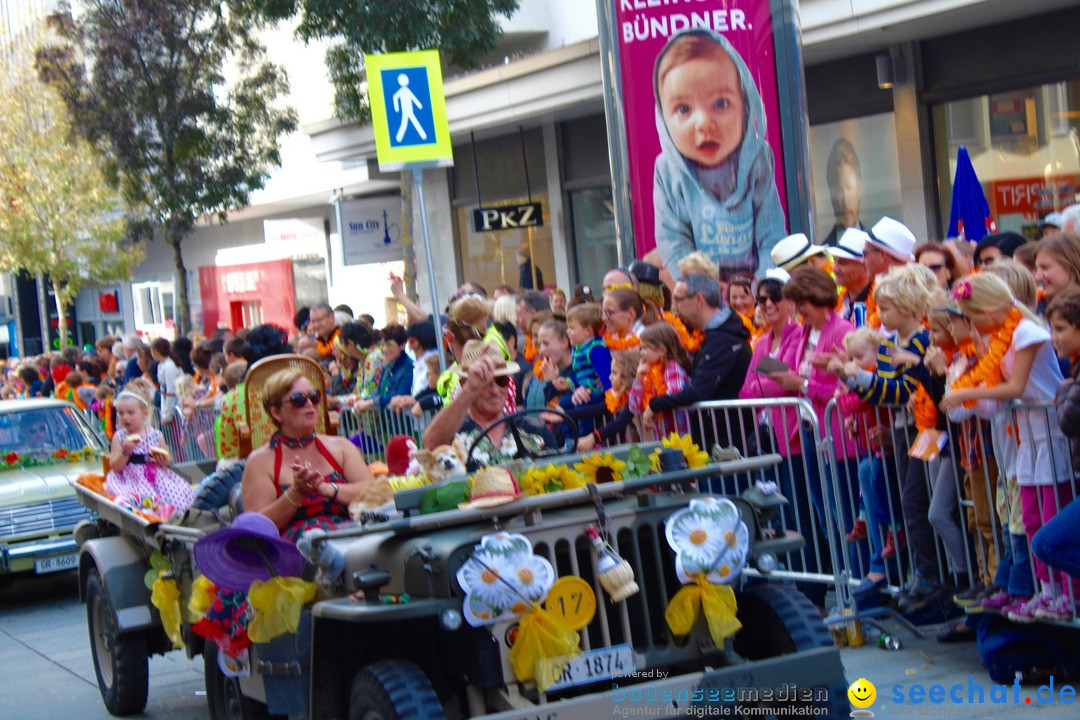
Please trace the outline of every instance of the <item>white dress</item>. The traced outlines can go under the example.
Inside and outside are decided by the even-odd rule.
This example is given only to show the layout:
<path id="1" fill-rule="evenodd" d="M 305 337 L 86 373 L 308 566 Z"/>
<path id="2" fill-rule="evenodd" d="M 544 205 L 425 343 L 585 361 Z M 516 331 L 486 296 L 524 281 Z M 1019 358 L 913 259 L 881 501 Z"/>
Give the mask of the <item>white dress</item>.
<path id="1" fill-rule="evenodd" d="M 1011 379 L 1018 351 L 1037 344 L 1038 348 L 1020 402 L 1024 407 L 1012 409 L 1008 414 L 1015 415 L 1019 441 L 1015 458 L 1015 473 L 1020 485 L 1048 485 L 1069 480 L 1071 476 L 1071 465 L 1068 441 L 1060 429 L 1053 402 L 1056 389 L 1064 379 L 1055 353 L 1051 344 L 1049 331 L 1036 322 L 1025 318 L 1017 326 L 1009 348 L 1002 360 L 1002 375 L 1007 380 Z M 1031 407 L 1031 405 L 1050 403 L 1048 407 Z"/>

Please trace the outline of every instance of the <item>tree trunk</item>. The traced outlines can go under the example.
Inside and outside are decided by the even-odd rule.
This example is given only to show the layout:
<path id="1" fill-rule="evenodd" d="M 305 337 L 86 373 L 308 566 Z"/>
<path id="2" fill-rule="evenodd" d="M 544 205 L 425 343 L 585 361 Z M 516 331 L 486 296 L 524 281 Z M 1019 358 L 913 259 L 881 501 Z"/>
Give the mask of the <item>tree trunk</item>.
<path id="1" fill-rule="evenodd" d="M 417 268 L 413 228 L 413 196 L 414 184 L 411 171 L 401 172 L 400 190 L 402 207 L 401 228 L 401 237 L 404 256 L 404 282 L 406 295 L 415 303 L 418 299 L 418 293 L 416 285 L 417 277 Z"/>
<path id="2" fill-rule="evenodd" d="M 190 329 L 190 315 L 188 297 L 188 288 L 186 270 L 182 256 L 181 247 L 183 236 L 171 227 L 166 227 L 166 234 L 167 240 L 173 251 L 174 266 L 176 273 L 176 319 L 177 337 L 186 337 Z"/>
<path id="3" fill-rule="evenodd" d="M 58 319 L 58 333 L 61 353 L 68 345 L 68 338 L 66 318 L 66 303 L 63 298 L 60 283 L 56 280 L 52 280 L 52 286 Z M 47 350 L 48 340 L 48 329 L 46 326 L 44 334 L 44 340 L 43 344 Z"/>

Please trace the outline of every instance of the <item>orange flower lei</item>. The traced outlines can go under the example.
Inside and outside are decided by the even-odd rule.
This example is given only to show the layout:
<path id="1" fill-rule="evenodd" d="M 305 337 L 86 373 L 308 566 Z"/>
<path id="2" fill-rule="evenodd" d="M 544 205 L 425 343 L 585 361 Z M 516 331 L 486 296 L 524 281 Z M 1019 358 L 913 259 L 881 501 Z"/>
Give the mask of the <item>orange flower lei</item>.
<path id="1" fill-rule="evenodd" d="M 538 349 L 533 344 L 531 336 L 526 335 L 525 340 L 525 348 L 523 354 L 523 356 L 527 362 L 532 362 L 537 359 Z"/>
<path id="2" fill-rule="evenodd" d="M 916 389 L 912 397 L 912 408 L 917 429 L 921 431 L 937 427 L 938 415 L 938 410 L 933 400 L 926 389 L 924 385 L 920 383 Z"/>
<path id="3" fill-rule="evenodd" d="M 621 351 L 634 348 L 640 346 L 640 338 L 631 332 L 629 336 L 622 338 L 618 337 L 611 333 L 605 333 L 603 337 L 606 347 L 611 351 Z"/>
<path id="4" fill-rule="evenodd" d="M 991 387 L 1000 383 L 1003 379 L 1001 363 L 1012 341 L 1013 335 L 1023 316 L 1019 309 L 1014 305 L 1010 310 L 1003 324 L 989 341 L 989 351 L 981 357 L 976 365 L 961 376 L 953 385 L 951 390 L 958 390 L 982 387 Z M 967 401 L 965 407 L 974 407 L 975 401 Z"/>
<path id="5" fill-rule="evenodd" d="M 876 284 L 876 278 L 871 284 L 866 303 L 867 309 L 867 325 L 876 329 L 881 329 L 881 324 L 877 304 L 874 295 L 874 291 Z"/>
<path id="6" fill-rule="evenodd" d="M 689 331 L 680 317 L 679 317 L 668 311 L 663 312 L 663 319 L 675 329 L 685 350 L 690 353 L 696 352 L 700 348 L 704 338 L 704 333 L 699 330 Z"/>
<path id="7" fill-rule="evenodd" d="M 667 395 L 667 388 L 664 379 L 664 362 L 658 362 L 650 365 L 649 370 L 643 382 L 642 408 L 648 408 L 652 398 Z"/>
<path id="8" fill-rule="evenodd" d="M 625 392 L 616 394 L 614 390 L 612 389 L 605 392 L 605 402 L 608 413 L 613 415 L 619 412 L 622 408 L 626 406 L 628 398 Z"/>
<path id="9" fill-rule="evenodd" d="M 737 313 L 744 326 L 753 338 L 757 336 L 759 332 L 758 328 L 755 327 L 752 315 L 747 314 Z"/>

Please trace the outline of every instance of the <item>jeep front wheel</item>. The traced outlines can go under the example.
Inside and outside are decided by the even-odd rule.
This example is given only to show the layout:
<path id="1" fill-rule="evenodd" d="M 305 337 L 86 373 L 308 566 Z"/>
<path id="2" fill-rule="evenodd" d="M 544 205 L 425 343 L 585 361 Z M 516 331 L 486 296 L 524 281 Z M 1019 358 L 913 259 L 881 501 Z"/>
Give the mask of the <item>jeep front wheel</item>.
<path id="1" fill-rule="evenodd" d="M 204 678 L 209 711 L 211 720 L 267 720 L 271 717 L 265 704 L 247 697 L 243 694 L 238 678 L 225 676 L 218 664 L 218 646 L 212 641 L 207 641 L 203 650 L 204 662 Z"/>
<path id="2" fill-rule="evenodd" d="M 444 710 L 430 682 L 422 670 L 411 661 L 392 660 L 379 662 L 360 668 L 353 681 L 350 700 L 349 720 L 436 720 L 445 719 Z"/>
<path id="3" fill-rule="evenodd" d="M 115 620 L 115 615 L 99 574 L 96 569 L 91 569 L 87 578 L 85 593 L 90 644 L 100 693 L 104 704 L 109 713 L 116 716 L 130 715 L 141 711 L 146 705 L 148 693 L 148 662 L 146 638 L 142 632 L 118 634 Z"/>

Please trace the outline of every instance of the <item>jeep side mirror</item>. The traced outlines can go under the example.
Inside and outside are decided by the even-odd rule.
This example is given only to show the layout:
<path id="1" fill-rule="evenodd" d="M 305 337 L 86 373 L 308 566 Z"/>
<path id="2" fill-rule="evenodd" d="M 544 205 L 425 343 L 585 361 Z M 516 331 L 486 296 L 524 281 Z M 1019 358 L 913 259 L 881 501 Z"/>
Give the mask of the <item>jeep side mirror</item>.
<path id="1" fill-rule="evenodd" d="M 357 571 L 353 576 L 354 583 L 359 590 L 363 591 L 365 600 L 369 604 L 378 604 L 380 600 L 379 597 L 379 589 L 383 586 L 390 582 L 391 577 L 389 572 L 385 570 L 372 568 L 367 570 Z"/>

